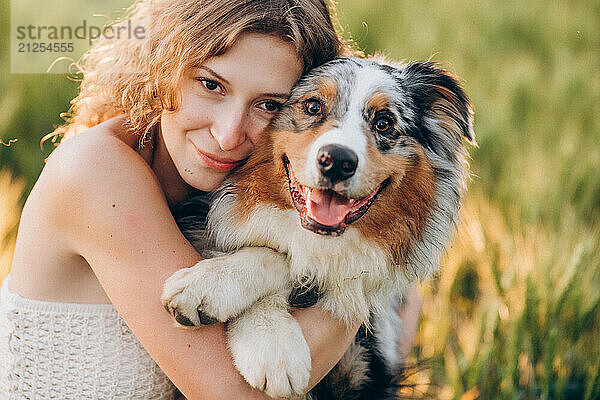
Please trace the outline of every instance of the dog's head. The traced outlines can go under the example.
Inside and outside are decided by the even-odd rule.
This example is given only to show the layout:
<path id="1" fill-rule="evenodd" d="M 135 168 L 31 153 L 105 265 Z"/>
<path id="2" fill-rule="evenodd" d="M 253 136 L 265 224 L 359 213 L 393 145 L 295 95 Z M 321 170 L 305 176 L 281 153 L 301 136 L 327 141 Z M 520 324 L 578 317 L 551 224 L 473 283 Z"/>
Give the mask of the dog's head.
<path id="1" fill-rule="evenodd" d="M 351 223 L 377 237 L 389 222 L 402 224 L 418 238 L 436 207 L 446 207 L 439 191 L 450 190 L 457 194 L 452 207 L 457 208 L 466 175 L 466 153 L 462 139 L 475 143 L 472 125 L 472 111 L 469 101 L 457 80 L 450 74 L 430 62 L 395 64 L 352 58 L 342 58 L 330 62 L 314 70 L 300 81 L 293 91 L 288 102 L 273 122 L 271 134 L 275 160 L 286 171 L 289 181 L 290 199 L 297 210 L 303 227 L 321 235 L 341 235 Z M 450 182 L 445 188 L 441 181 Z"/>

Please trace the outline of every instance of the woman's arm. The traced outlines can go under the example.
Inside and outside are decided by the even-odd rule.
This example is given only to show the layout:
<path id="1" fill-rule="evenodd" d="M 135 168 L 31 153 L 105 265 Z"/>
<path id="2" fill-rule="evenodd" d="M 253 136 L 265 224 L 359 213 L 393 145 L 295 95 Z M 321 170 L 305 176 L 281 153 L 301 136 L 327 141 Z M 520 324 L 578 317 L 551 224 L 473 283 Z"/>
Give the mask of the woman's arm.
<path id="1" fill-rule="evenodd" d="M 39 183 L 46 194 L 45 204 L 40 204 L 51 217 L 50 222 L 74 252 L 83 256 L 92 268 L 110 299 L 130 328 L 158 364 L 181 391 L 190 399 L 269 399 L 263 393 L 250 388 L 234 367 L 226 343 L 224 326 L 220 324 L 194 329 L 184 329 L 174 324 L 159 302 L 164 281 L 179 268 L 192 266 L 201 259 L 199 255 L 180 232 L 171 215 L 162 191 L 151 169 L 135 151 L 114 137 L 85 132 L 61 144 L 49 159 Z M 312 362 L 311 387 L 319 381 L 341 357 L 355 334 L 356 329 L 347 329 L 343 323 L 334 319 L 324 312 L 315 308 L 295 312 L 311 350 Z"/>

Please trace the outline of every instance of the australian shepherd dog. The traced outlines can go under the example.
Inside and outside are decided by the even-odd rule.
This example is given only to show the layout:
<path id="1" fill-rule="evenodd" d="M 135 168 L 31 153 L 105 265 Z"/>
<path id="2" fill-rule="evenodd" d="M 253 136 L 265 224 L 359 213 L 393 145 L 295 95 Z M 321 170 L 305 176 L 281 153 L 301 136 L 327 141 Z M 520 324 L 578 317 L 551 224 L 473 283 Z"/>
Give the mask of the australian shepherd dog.
<path id="1" fill-rule="evenodd" d="M 428 278 L 439 269 L 440 257 L 457 222 L 468 173 L 468 156 L 464 142 L 475 144 L 470 103 L 457 79 L 431 62 L 397 64 L 378 59 L 340 58 L 324 64 L 303 77 L 271 124 L 267 134 L 245 165 L 239 168 L 214 195 L 204 225 L 201 217 L 184 217 L 181 221 L 188 237 L 208 258 L 189 268 L 180 270 L 165 282 L 162 303 L 180 324 L 198 326 L 219 321 L 227 323 L 228 344 L 236 367 L 251 386 L 277 398 L 304 395 L 306 399 L 395 399 L 398 362 L 397 342 L 402 328 L 396 310 L 404 289 L 412 282 Z M 295 307 L 314 304 L 349 324 L 359 321 L 364 325 L 339 363 L 315 388 L 305 395 L 311 371 L 311 354 L 299 325 L 289 312 Z M 196 211 L 192 202 L 186 205 Z"/>

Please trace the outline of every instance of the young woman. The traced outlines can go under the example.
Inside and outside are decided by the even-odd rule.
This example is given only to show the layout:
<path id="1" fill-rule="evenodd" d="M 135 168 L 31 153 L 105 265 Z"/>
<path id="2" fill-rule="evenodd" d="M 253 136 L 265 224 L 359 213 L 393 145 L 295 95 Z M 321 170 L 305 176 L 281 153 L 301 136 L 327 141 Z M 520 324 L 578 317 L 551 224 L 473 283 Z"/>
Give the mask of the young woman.
<path id="1" fill-rule="evenodd" d="M 24 207 L 10 277 L 3 283 L 0 305 L 0 398 L 172 399 L 176 386 L 188 399 L 268 399 L 266 395 L 249 387 L 232 365 L 222 323 L 191 330 L 176 326 L 159 302 L 163 281 L 178 269 L 194 265 L 201 258 L 178 230 L 169 208 L 198 190 L 210 191 L 216 188 L 233 168 L 244 162 L 257 144 L 262 132 L 303 72 L 330 59 L 351 52 L 335 32 L 326 4 L 321 0 L 146 0 L 136 3 L 125 18 L 144 28 L 144 39 L 99 40 L 85 60 L 80 94 L 73 102 L 73 112 L 68 125 L 56 131 L 69 137 L 51 155 Z M 311 388 L 338 362 L 356 332 L 315 307 L 295 311 L 312 353 Z"/>

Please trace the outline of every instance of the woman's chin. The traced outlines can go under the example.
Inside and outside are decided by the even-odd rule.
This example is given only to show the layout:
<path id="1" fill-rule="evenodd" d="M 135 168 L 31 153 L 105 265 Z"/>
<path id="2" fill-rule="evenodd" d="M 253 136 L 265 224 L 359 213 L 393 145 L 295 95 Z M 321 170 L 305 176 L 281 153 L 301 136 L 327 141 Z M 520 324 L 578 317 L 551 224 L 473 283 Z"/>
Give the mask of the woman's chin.
<path id="1" fill-rule="evenodd" d="M 228 173 L 227 172 L 217 171 L 211 169 L 205 168 L 209 171 L 192 171 L 186 170 L 182 171 L 182 177 L 187 184 L 195 189 L 200 190 L 205 192 L 209 192 L 215 190 L 222 184 L 223 180 L 227 177 Z"/>

